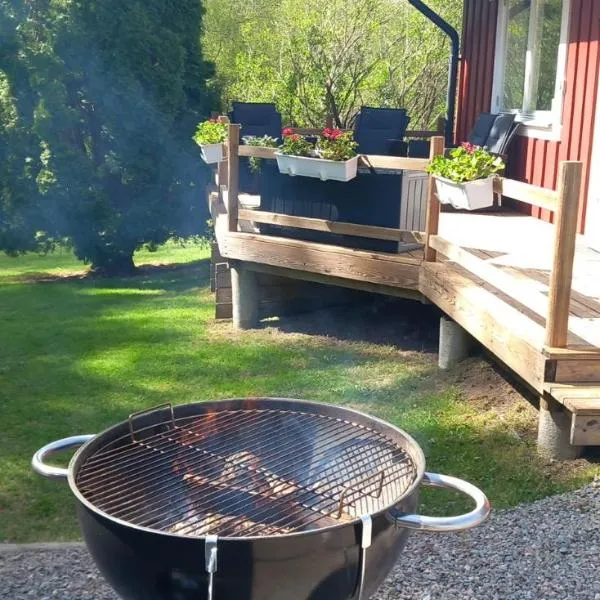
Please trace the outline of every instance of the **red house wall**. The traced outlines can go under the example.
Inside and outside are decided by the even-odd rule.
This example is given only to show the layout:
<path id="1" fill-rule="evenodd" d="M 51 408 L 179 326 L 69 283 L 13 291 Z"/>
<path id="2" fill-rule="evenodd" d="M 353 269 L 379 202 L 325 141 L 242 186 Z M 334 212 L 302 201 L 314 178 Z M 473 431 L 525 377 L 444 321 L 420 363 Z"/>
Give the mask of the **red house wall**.
<path id="1" fill-rule="evenodd" d="M 511 147 L 508 176 L 545 187 L 556 188 L 559 162 L 565 160 L 581 160 L 584 164 L 584 169 L 579 221 L 580 232 L 584 230 L 586 201 L 592 148 L 592 138 L 597 94 L 600 76 L 600 0 L 571 0 L 571 14 L 567 63 L 566 90 L 563 108 L 563 126 L 560 142 L 534 139 L 519 136 Z M 479 112 L 490 110 L 491 104 L 498 0 L 465 0 L 463 27 L 463 40 L 456 133 L 457 141 L 465 140 Z M 552 221 L 552 212 L 531 206 L 531 214 L 548 221 Z"/>

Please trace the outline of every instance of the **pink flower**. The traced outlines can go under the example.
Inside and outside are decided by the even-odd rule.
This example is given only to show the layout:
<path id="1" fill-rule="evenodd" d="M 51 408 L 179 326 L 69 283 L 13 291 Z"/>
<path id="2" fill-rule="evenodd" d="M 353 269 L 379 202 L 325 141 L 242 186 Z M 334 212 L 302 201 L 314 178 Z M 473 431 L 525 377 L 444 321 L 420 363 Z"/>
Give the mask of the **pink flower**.
<path id="1" fill-rule="evenodd" d="M 468 142 L 463 142 L 460 146 L 468 152 L 468 153 L 472 153 L 479 148 L 479 146 L 472 144 Z"/>
<path id="2" fill-rule="evenodd" d="M 343 135 L 343 131 L 341 129 L 335 128 L 336 129 L 329 128 L 325 128 L 322 132 L 323 137 L 330 140 L 335 140 L 339 138 Z"/>
<path id="3" fill-rule="evenodd" d="M 289 127 L 287 127 L 283 129 L 282 134 L 285 138 L 294 134 L 294 132 L 293 128 Z"/>

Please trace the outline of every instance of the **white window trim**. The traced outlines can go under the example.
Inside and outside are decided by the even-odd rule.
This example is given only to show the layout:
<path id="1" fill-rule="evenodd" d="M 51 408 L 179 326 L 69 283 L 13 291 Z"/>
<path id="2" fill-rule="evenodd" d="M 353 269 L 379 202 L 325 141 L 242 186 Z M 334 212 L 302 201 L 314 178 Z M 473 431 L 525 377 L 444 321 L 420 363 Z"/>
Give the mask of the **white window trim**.
<path id="1" fill-rule="evenodd" d="M 537 111 L 532 115 L 526 115 L 519 111 L 509 111 L 517 113 L 516 121 L 521 123 L 518 134 L 525 137 L 548 140 L 560 141 L 562 133 L 562 122 L 564 101 L 568 50 L 571 0 L 563 0 L 563 7 L 560 39 L 557 63 L 554 103 L 551 111 Z M 502 101 L 504 86 L 504 77 L 508 28 L 509 0 L 499 0 L 496 38 L 495 59 L 492 91 L 492 112 L 508 112 L 502 108 Z M 529 56 L 526 67 L 526 74 L 531 68 Z"/>

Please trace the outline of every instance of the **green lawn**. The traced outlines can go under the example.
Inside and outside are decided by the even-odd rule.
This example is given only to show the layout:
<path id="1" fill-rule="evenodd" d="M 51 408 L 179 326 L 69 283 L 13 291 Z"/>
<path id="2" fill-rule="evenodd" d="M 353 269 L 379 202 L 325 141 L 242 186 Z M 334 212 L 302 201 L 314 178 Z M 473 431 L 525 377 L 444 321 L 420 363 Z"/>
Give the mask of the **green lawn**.
<path id="1" fill-rule="evenodd" d="M 233 334 L 229 324 L 215 323 L 208 281 L 209 264 L 206 250 L 194 245 L 183 248 L 171 244 L 154 253 L 139 252 L 136 264 L 156 263 L 130 279 L 98 279 L 82 277 L 86 269 L 66 251 L 46 256 L 0 257 L 0 543 L 76 539 L 78 535 L 73 500 L 65 484 L 43 480 L 31 472 L 29 462 L 34 451 L 48 441 L 73 434 L 93 433 L 127 417 L 130 412 L 169 401 L 175 403 L 244 395 L 276 395 L 305 398 L 347 405 L 368 411 L 408 429 L 426 449 L 429 470 L 465 477 L 483 487 L 496 507 L 504 507 L 581 485 L 596 473 L 596 468 L 584 462 L 558 468 L 537 458 L 530 434 L 532 413 L 522 400 L 500 415 L 491 407 L 471 402 L 453 379 L 438 374 L 433 354 L 401 350 L 402 344 L 379 343 L 300 333 L 302 321 L 274 321 L 260 331 Z M 463 506 L 458 498 L 438 492 L 424 494 L 425 511 L 453 511 Z M 474 361 L 473 369 L 490 369 L 483 361 Z M 335 313 L 322 318 L 335 319 Z"/>

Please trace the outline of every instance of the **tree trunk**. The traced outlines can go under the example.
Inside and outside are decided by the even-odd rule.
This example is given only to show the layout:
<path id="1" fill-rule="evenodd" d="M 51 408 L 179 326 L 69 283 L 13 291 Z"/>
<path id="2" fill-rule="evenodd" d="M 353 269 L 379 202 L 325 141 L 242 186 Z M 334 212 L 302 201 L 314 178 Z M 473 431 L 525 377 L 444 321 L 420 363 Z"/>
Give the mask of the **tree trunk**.
<path id="1" fill-rule="evenodd" d="M 91 269 L 94 275 L 105 277 L 126 276 L 132 275 L 137 271 L 133 261 L 133 250 L 130 252 L 121 252 L 113 254 L 105 253 L 98 255 L 92 264 Z"/>

